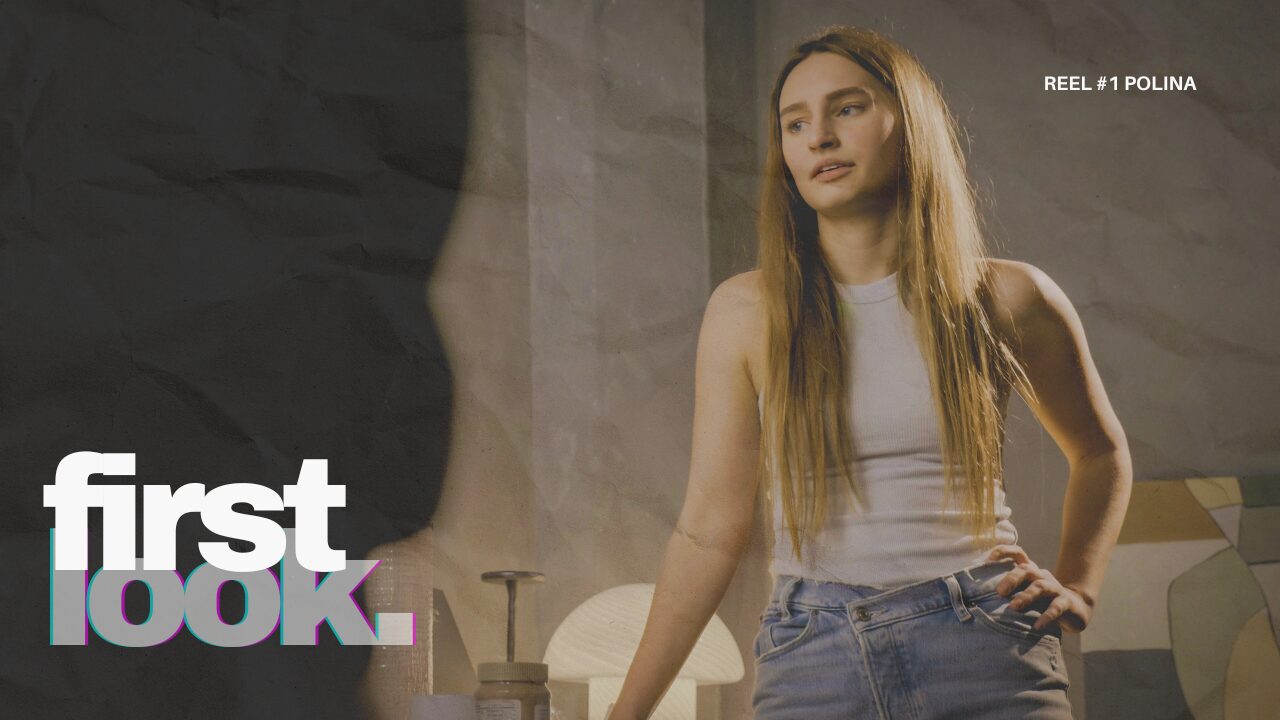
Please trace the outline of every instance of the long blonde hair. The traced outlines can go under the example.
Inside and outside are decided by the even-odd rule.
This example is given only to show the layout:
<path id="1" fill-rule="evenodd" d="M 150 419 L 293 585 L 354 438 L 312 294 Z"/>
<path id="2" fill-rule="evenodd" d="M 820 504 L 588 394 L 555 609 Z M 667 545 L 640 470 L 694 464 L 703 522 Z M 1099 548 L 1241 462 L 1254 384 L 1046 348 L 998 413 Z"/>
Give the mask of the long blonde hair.
<path id="1" fill-rule="evenodd" d="M 927 364 L 941 434 L 947 506 L 962 492 L 966 527 L 978 542 L 994 538 L 997 485 L 1002 478 L 1003 409 L 1011 386 L 1028 397 L 1034 397 L 1024 371 L 1008 345 L 993 331 L 989 316 L 990 291 L 985 282 L 986 251 L 954 121 L 934 82 L 913 55 L 890 39 L 867 29 L 836 25 L 825 28 L 797 45 L 776 78 L 769 102 L 768 147 L 761 186 L 757 262 L 762 278 L 767 344 L 759 467 L 764 477 L 778 477 L 784 519 L 798 560 L 804 543 L 825 522 L 829 459 L 861 505 L 865 499 L 857 484 L 846 406 L 846 365 L 849 349 L 840 328 L 844 317 L 833 278 L 818 244 L 816 214 L 801 197 L 782 156 L 779 102 L 782 86 L 795 65 L 815 52 L 832 52 L 858 63 L 888 89 L 897 102 L 904 127 L 898 167 L 896 209 L 900 231 L 896 262 L 898 291 L 914 319 L 914 329 Z"/>

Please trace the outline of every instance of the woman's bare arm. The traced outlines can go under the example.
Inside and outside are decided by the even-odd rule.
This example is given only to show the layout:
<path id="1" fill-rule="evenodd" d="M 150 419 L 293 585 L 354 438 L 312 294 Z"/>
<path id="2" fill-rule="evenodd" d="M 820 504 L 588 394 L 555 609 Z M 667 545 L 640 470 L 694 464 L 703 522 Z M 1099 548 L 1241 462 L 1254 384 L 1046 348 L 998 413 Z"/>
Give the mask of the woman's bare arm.
<path id="1" fill-rule="evenodd" d="M 756 462 L 759 438 L 759 425 L 755 391 L 748 372 L 747 350 L 758 331 L 754 272 L 725 280 L 711 296 L 705 312 L 697 349 L 691 466 L 683 507 L 666 548 L 645 630 L 609 720 L 646 719 L 670 686 L 723 597 L 747 545 L 751 531 L 757 486 Z"/>
<path id="2" fill-rule="evenodd" d="M 1028 400 L 1028 405 L 1067 458 L 1070 468 L 1066 492 L 1060 550 L 1052 574 L 1040 575 L 1035 570 L 1015 569 L 999 589 L 1005 593 L 1031 579 L 1031 586 L 1015 597 L 1014 606 L 1027 606 L 1042 597 L 1055 597 L 1042 622 L 1046 624 L 1065 615 L 1063 626 L 1076 631 L 1087 625 L 1126 512 L 1132 484 L 1132 468 L 1125 434 L 1111 406 L 1090 353 L 1079 316 L 1063 291 L 1047 274 L 1030 264 L 1002 261 L 1001 304 L 1008 309 L 1016 346 L 1038 400 Z M 1054 582 L 1074 592 L 1082 602 L 1058 592 Z"/>

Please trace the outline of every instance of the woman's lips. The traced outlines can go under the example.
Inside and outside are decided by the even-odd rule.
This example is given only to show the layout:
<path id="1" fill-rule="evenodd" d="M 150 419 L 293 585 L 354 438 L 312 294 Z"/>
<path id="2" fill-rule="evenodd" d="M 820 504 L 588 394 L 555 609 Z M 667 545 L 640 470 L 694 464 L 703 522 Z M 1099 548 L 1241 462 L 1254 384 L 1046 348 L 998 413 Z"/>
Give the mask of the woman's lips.
<path id="1" fill-rule="evenodd" d="M 826 182 L 836 179 L 845 175 L 853 169 L 848 165 L 842 165 L 838 167 L 820 172 L 814 176 L 815 180 Z"/>

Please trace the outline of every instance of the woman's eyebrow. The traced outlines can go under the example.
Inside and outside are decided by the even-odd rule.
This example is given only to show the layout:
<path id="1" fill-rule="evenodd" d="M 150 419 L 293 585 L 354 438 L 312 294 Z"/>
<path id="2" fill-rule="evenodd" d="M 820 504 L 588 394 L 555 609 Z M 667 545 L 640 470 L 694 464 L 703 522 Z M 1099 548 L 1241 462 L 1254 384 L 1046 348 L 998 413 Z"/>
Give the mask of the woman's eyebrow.
<path id="1" fill-rule="evenodd" d="M 851 86 L 833 91 L 826 95 L 827 102 L 843 96 L 856 94 L 865 95 L 869 98 L 870 94 L 863 86 Z M 792 104 L 782 109 L 779 113 L 780 117 L 785 115 L 793 111 L 807 107 L 807 103 L 803 101 Z"/>

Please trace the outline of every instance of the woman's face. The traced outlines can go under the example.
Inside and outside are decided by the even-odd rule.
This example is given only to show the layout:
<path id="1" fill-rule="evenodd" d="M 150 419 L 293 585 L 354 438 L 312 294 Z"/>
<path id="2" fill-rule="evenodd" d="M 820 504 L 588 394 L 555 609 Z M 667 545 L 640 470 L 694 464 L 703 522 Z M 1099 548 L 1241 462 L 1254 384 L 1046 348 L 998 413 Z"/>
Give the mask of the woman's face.
<path id="1" fill-rule="evenodd" d="M 782 154 L 803 199 L 818 213 L 829 216 L 847 216 L 888 206 L 894 198 L 902 132 L 896 100 L 883 85 L 858 64 L 836 53 L 816 52 L 797 64 L 784 82 L 779 99 Z M 828 165 L 840 165 L 833 170 L 820 170 Z"/>

